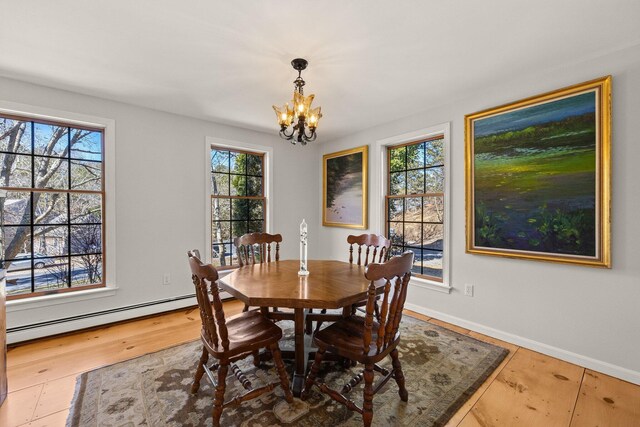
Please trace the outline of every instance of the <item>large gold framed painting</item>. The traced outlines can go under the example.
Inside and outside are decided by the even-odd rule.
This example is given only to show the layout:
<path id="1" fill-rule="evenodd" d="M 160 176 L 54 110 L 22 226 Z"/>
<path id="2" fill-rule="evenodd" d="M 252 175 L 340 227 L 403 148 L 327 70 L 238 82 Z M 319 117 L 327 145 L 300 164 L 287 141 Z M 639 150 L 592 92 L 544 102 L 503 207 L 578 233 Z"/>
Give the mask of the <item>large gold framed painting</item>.
<path id="1" fill-rule="evenodd" d="M 323 155 L 323 226 L 330 226 L 363 229 L 367 229 L 367 183 L 368 161 L 368 145 L 355 148 Z"/>
<path id="2" fill-rule="evenodd" d="M 465 116 L 466 228 L 467 252 L 472 253 L 603 267 L 611 267 L 610 243 L 611 105 L 611 76 L 602 78 Z"/>

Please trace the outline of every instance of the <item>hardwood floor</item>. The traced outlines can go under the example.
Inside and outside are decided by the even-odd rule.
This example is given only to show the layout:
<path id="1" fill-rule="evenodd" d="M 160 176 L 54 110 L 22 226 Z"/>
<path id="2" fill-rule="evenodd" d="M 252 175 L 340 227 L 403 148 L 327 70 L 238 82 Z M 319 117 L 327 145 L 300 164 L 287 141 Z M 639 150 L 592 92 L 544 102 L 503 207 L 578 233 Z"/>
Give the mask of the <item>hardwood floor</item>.
<path id="1" fill-rule="evenodd" d="M 511 352 L 498 368 L 454 416 L 447 425 L 464 427 L 475 426 L 566 426 L 570 427 L 605 426 L 627 427 L 640 426 L 640 387 L 533 351 L 408 311 L 407 314 L 482 340 L 506 347 Z M 24 426 L 53 427 L 64 426 L 73 394 L 76 376 L 82 372 L 128 359 L 195 339 L 199 336 L 200 321 L 196 308 L 183 310 L 58 337 L 40 340 L 10 349 L 8 355 L 9 396 L 0 410 L 0 427 Z M 236 301 L 225 302 L 225 312 L 229 315 L 241 312 L 243 305 Z"/>

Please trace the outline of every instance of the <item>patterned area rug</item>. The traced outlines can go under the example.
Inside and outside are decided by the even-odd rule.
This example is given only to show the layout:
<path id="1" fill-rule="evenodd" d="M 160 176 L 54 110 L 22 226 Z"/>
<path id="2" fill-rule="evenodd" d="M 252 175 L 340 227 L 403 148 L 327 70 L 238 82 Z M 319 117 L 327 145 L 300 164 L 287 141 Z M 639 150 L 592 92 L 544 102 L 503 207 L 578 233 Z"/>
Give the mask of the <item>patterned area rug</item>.
<path id="1" fill-rule="evenodd" d="M 213 404 L 213 391 L 206 374 L 202 380 L 200 390 L 196 396 L 189 393 L 196 364 L 201 353 L 201 341 L 195 341 L 82 374 L 78 378 L 67 426 L 96 426 L 211 426 L 211 411 Z M 507 350 L 404 315 L 401 327 L 402 335 L 399 351 L 410 401 L 406 404 L 400 400 L 395 382 L 391 379 L 374 398 L 374 426 L 402 425 L 435 426 L 444 425 L 495 369 L 507 354 Z M 362 426 L 361 415 L 350 411 L 316 390 L 308 400 L 303 402 L 296 398 L 291 406 L 282 398 L 282 391 L 278 388 L 272 392 L 236 407 L 228 407 L 223 411 L 221 426 L 263 427 L 287 425 L 298 426 Z M 258 368 L 253 367 L 251 357 L 237 363 L 255 387 L 278 379 L 272 362 Z M 345 370 L 338 364 L 325 363 L 320 375 L 329 385 L 338 390 L 361 370 L 361 366 Z M 232 374 L 227 379 L 226 400 L 243 389 Z M 292 322 L 279 322 L 285 333 L 285 340 L 292 340 L 293 326 Z M 349 394 L 360 407 L 362 401 L 362 383 Z M 382 366 L 391 367 L 387 360 Z M 292 364 L 286 365 L 291 372 Z"/>

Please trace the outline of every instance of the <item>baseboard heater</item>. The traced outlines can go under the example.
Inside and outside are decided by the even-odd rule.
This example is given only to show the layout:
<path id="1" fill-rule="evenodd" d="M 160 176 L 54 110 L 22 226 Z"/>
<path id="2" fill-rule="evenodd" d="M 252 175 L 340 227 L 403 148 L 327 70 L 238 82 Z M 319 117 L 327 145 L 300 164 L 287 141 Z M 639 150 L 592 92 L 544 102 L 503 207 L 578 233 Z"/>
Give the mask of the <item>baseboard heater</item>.
<path id="1" fill-rule="evenodd" d="M 7 333 L 19 332 L 58 324 L 106 315 L 126 311 L 173 302 L 191 298 L 195 298 L 195 294 L 190 294 L 166 299 L 137 304 L 106 310 L 89 313 L 81 315 L 74 316 L 47 321 L 32 324 L 13 327 L 7 329 Z"/>

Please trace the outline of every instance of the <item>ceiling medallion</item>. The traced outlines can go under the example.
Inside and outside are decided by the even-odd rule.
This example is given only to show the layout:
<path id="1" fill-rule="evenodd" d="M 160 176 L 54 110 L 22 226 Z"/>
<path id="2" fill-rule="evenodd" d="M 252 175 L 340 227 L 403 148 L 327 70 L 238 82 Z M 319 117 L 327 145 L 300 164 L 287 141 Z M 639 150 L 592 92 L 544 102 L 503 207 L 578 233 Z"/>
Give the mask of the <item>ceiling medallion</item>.
<path id="1" fill-rule="evenodd" d="M 315 95 L 304 96 L 303 91 L 303 87 L 305 83 L 301 76 L 301 72 L 307 67 L 308 63 L 305 59 L 299 58 L 295 58 L 291 63 L 294 69 L 298 71 L 298 76 L 294 82 L 295 86 L 291 103 L 292 109 L 287 102 L 282 108 L 272 106 L 276 113 L 278 122 L 280 126 L 280 136 L 284 139 L 288 140 L 295 145 L 297 141 L 304 145 L 315 140 L 317 136 L 316 131 L 319 121 L 322 116 L 321 111 L 321 107 L 311 109 L 311 104 Z M 292 125 L 290 132 L 286 131 Z"/>

